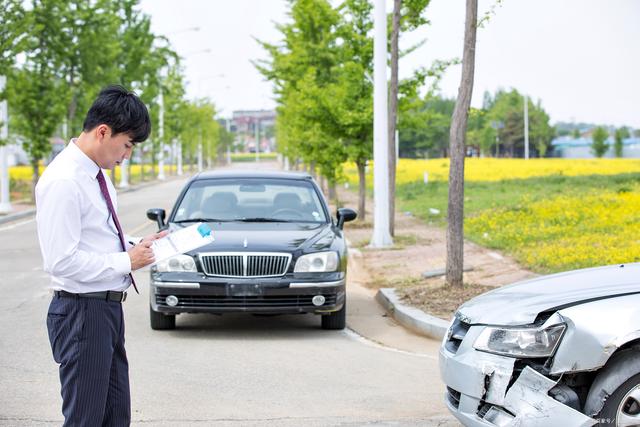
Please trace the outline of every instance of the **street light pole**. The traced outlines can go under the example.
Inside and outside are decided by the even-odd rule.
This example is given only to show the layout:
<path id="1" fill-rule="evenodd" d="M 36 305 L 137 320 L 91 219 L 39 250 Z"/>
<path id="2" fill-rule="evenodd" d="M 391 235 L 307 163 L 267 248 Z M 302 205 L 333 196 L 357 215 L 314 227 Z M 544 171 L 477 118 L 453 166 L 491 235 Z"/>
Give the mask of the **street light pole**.
<path id="1" fill-rule="evenodd" d="M 119 188 L 128 188 L 129 186 L 128 177 L 128 173 L 129 159 L 124 159 L 120 166 L 120 179 Z"/>
<path id="2" fill-rule="evenodd" d="M 528 97 L 526 94 L 524 97 L 524 146 L 525 144 L 524 151 L 524 158 L 529 160 L 529 133 L 528 104 Z"/>
<path id="3" fill-rule="evenodd" d="M 0 213 L 10 213 L 13 209 L 9 200 L 9 165 L 7 159 L 8 154 L 6 144 L 9 137 L 9 109 L 7 105 L 7 101 L 2 101 L 0 104 L 0 145 L 0 172 Z M 0 76 L 0 92 L 4 91 L 4 88 L 7 82 L 7 78 L 4 76 Z"/>
<path id="4" fill-rule="evenodd" d="M 260 122 L 258 119 L 255 124 L 255 130 L 256 150 L 256 162 L 259 162 L 260 158 L 259 156 L 260 150 L 260 144 L 259 140 L 260 134 L 259 125 L 260 127 Z"/>
<path id="5" fill-rule="evenodd" d="M 162 86 L 160 86 L 159 101 L 159 134 L 158 132 L 160 146 L 158 163 L 159 165 L 158 180 L 165 180 L 164 163 L 164 112 L 163 91 Z"/>
<path id="6" fill-rule="evenodd" d="M 202 128 L 200 128 L 199 137 L 199 141 L 197 151 L 197 160 L 198 172 L 202 172 L 203 168 L 203 164 L 202 141 Z"/>
<path id="7" fill-rule="evenodd" d="M 182 145 L 178 140 L 174 139 L 175 149 L 176 152 L 177 170 L 176 172 L 178 176 L 182 176 L 183 175 L 182 154 Z"/>
<path id="8" fill-rule="evenodd" d="M 8 155 L 6 144 L 8 137 L 8 111 L 7 100 L 0 101 L 0 175 L 0 213 L 6 214 L 12 211 L 12 207 L 10 202 L 9 185 L 9 174 L 7 157 Z M 4 91 L 6 83 L 6 76 L 0 76 L 0 92 Z"/>
<path id="9" fill-rule="evenodd" d="M 375 0 L 374 7 L 374 225 L 373 234 L 370 245 L 379 248 L 391 246 L 393 242 L 389 230 L 389 202 L 388 198 L 389 190 L 388 161 L 388 113 L 387 90 L 387 31 L 386 0 Z"/>
<path id="10" fill-rule="evenodd" d="M 231 160 L 231 149 L 230 145 L 227 145 L 227 165 L 231 165 L 232 161 Z M 225 119 L 226 130 L 227 134 L 227 138 L 229 137 L 230 133 L 230 119 Z"/>

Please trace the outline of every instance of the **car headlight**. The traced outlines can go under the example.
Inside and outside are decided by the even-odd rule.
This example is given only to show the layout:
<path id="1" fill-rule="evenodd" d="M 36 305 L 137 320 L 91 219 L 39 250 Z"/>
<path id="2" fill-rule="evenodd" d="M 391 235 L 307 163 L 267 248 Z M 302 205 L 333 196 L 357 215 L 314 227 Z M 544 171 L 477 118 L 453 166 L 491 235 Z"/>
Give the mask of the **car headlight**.
<path id="1" fill-rule="evenodd" d="M 297 259 L 294 270 L 295 273 L 314 272 L 329 272 L 336 271 L 338 267 L 338 256 L 336 252 L 320 252 L 316 253 L 304 255 Z"/>
<path id="2" fill-rule="evenodd" d="M 561 339 L 566 328 L 566 324 L 554 324 L 556 325 L 537 327 L 498 327 L 486 326 L 475 341 L 473 346 L 477 350 L 512 357 L 534 358 L 543 357 L 550 357 L 554 352 Z"/>
<path id="3" fill-rule="evenodd" d="M 194 260 L 191 256 L 185 255 L 178 255 L 163 261 L 157 263 L 155 267 L 157 272 L 196 272 L 196 266 Z"/>

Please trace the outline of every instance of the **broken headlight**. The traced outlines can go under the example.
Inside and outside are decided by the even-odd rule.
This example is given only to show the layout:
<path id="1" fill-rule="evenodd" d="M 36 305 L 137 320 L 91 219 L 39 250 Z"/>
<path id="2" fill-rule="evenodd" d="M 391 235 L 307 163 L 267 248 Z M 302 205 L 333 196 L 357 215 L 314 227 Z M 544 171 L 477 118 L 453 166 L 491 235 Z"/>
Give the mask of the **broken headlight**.
<path id="1" fill-rule="evenodd" d="M 541 327 L 497 327 L 489 326 L 485 327 L 476 340 L 473 345 L 476 350 L 512 357 L 534 358 L 545 357 L 550 357 L 554 352 L 561 339 L 566 328 L 566 324 L 556 324 L 549 326 L 544 325 Z"/>

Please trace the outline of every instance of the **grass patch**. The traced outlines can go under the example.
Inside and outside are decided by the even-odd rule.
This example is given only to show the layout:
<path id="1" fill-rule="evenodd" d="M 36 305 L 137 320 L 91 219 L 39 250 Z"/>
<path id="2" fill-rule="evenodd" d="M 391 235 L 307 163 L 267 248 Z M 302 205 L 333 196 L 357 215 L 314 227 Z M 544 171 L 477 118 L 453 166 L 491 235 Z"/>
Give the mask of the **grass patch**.
<path id="1" fill-rule="evenodd" d="M 541 274 L 600 265 L 640 261 L 640 172 L 615 175 L 568 176 L 558 175 L 536 178 L 487 182 L 468 182 L 465 186 L 465 236 L 484 246 L 506 251 L 527 267 Z M 446 182 L 400 184 L 397 191 L 400 210 L 411 212 L 427 222 L 441 226 L 446 226 L 448 188 Z"/>

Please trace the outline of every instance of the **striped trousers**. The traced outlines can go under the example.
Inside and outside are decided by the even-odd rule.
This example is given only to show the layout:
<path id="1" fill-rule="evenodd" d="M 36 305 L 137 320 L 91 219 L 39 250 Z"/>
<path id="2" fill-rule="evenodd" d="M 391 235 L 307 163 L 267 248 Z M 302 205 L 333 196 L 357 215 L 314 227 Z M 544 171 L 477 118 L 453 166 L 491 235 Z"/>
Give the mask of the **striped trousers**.
<path id="1" fill-rule="evenodd" d="M 131 417 L 130 410 L 130 395 L 127 358 L 124 346 L 124 323 L 122 306 L 119 302 L 88 298 L 71 298 L 53 296 L 47 315 L 47 327 L 54 360 L 58 363 L 61 386 L 62 410 L 65 420 L 63 426 L 129 426 Z"/>

